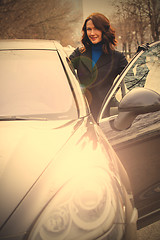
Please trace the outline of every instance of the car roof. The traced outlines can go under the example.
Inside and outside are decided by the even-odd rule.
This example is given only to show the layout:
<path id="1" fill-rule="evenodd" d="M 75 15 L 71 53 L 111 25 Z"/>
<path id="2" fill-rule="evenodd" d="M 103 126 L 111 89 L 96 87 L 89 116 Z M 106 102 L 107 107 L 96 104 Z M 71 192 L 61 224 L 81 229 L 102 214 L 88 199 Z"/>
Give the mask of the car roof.
<path id="1" fill-rule="evenodd" d="M 23 49 L 36 49 L 55 50 L 62 49 L 62 47 L 60 43 L 58 41 L 54 40 L 50 40 L 34 39 L 3 39 L 5 40 L 0 40 L 0 50 L 6 50 Z"/>

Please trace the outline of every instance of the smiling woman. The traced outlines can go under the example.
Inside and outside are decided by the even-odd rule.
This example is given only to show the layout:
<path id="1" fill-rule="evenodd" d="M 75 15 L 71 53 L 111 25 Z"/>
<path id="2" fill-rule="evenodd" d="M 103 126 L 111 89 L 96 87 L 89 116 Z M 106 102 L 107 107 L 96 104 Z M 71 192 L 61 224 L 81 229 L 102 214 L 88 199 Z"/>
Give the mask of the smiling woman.
<path id="1" fill-rule="evenodd" d="M 77 69 L 77 73 L 83 89 L 90 105 L 91 110 L 93 115 L 96 120 L 103 101 L 107 93 L 110 89 L 116 76 L 123 70 L 127 63 L 125 56 L 121 53 L 115 50 L 115 47 L 117 43 L 115 36 L 115 32 L 111 25 L 109 21 L 103 14 L 98 13 L 94 13 L 87 17 L 82 28 L 82 47 L 77 49 L 69 56 L 72 62 L 75 69 Z"/>

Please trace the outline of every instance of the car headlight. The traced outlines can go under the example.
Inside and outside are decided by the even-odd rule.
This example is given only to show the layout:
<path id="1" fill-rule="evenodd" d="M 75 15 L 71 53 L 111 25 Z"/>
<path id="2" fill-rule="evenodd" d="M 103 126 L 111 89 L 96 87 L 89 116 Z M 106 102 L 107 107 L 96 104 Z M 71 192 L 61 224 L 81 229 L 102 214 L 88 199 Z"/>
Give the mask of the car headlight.
<path id="1" fill-rule="evenodd" d="M 29 240 L 80 240 L 91 240 L 96 239 L 101 236 L 110 232 L 117 223 L 117 220 L 120 227 L 119 236 L 115 239 L 121 239 L 123 233 L 124 227 L 122 223 L 124 223 L 124 213 L 121 205 L 121 214 L 119 208 L 120 204 L 113 186 L 113 180 L 109 174 L 104 170 L 99 168 L 94 168 L 86 173 L 82 173 L 80 177 L 76 177 L 67 182 L 52 199 L 50 202 L 41 214 L 33 228 L 29 236 Z"/>

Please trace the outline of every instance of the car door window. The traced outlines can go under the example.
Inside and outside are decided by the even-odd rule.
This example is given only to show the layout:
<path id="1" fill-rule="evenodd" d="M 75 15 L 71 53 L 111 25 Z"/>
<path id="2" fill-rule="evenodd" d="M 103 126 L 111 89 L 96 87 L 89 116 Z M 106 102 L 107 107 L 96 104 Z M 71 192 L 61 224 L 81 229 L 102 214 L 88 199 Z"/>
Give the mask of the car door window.
<path id="1" fill-rule="evenodd" d="M 135 59 L 131 65 L 125 76 L 117 89 L 113 95 L 108 106 L 108 110 L 107 116 L 109 116 L 114 115 L 118 113 L 118 107 L 119 103 L 125 94 L 129 91 L 136 87 L 144 87 L 155 91 L 159 93 L 160 93 L 160 83 L 159 79 L 160 73 L 160 44 L 158 44 L 141 53 L 141 55 L 136 58 Z"/>
<path id="2" fill-rule="evenodd" d="M 143 53 L 142 54 L 133 65 L 129 71 L 126 75 L 125 80 L 128 90 L 130 90 L 134 88 L 135 87 L 142 87 L 149 88 L 158 92 L 160 92 L 160 84 L 158 80 L 159 75 L 160 71 L 160 45 L 156 46 Z M 156 85 L 156 89 L 155 87 Z"/>

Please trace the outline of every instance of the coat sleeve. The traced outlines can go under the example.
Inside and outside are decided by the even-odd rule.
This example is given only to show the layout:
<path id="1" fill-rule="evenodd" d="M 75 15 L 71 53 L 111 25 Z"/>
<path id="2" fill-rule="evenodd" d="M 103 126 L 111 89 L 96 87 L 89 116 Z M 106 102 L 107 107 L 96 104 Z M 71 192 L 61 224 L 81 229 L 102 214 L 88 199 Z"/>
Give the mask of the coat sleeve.
<path id="1" fill-rule="evenodd" d="M 73 52 L 69 57 L 75 69 L 78 69 L 79 62 L 80 56 L 80 52 L 79 48 L 76 48 Z"/>
<path id="2" fill-rule="evenodd" d="M 125 67 L 128 63 L 128 62 L 126 58 L 123 53 L 119 52 L 118 51 L 119 59 L 119 63 L 118 74 L 120 74 Z"/>

